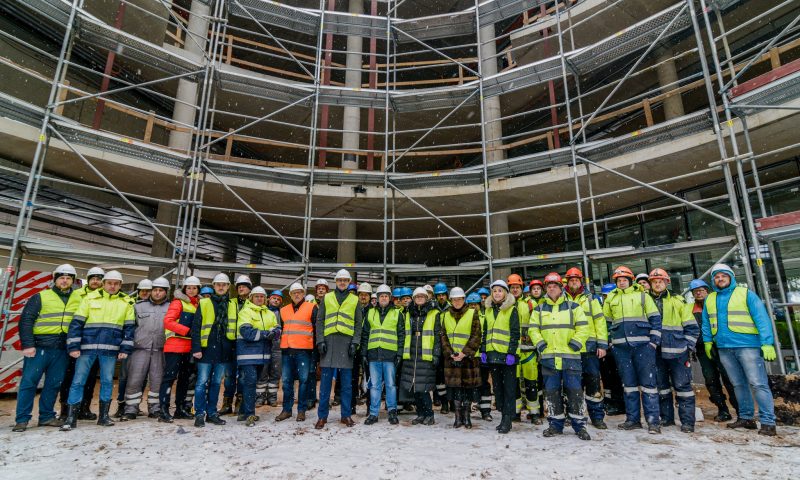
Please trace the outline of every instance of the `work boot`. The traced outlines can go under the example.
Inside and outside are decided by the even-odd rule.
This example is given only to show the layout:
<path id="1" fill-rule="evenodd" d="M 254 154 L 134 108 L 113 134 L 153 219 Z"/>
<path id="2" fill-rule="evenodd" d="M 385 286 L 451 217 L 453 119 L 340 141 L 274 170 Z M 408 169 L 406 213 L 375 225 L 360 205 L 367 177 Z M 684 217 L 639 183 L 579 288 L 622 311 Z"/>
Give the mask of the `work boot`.
<path id="1" fill-rule="evenodd" d="M 441 404 L 441 411 L 440 409 L 441 414 L 449 414 L 451 410 L 450 407 L 450 402 L 446 400 L 444 400 Z"/>
<path id="2" fill-rule="evenodd" d="M 176 407 L 174 416 L 170 418 L 179 419 L 192 419 L 193 417 L 190 411 L 187 411 L 183 405 Z M 161 408 L 161 412 L 165 411 L 163 405 Z"/>
<path id="3" fill-rule="evenodd" d="M 482 420 L 489 422 L 493 422 L 493 418 L 490 412 L 486 411 L 488 412 L 482 412 L 481 415 Z"/>
<path id="4" fill-rule="evenodd" d="M 231 397 L 224 397 L 222 407 L 219 411 L 219 415 L 229 415 L 233 413 L 233 398 Z"/>
<path id="5" fill-rule="evenodd" d="M 20 423 L 16 423 L 12 429 L 12 432 L 25 432 L 28 426 L 28 422 L 18 422 Z"/>
<path id="6" fill-rule="evenodd" d="M 462 417 L 465 429 L 472 429 L 470 403 L 465 403 L 467 404 L 462 404 Z"/>
<path id="7" fill-rule="evenodd" d="M 206 420 L 210 423 L 214 424 L 215 425 L 225 425 L 226 421 L 220 418 L 219 414 L 215 414 L 213 415 L 207 415 L 207 416 Z"/>
<path id="8" fill-rule="evenodd" d="M 85 400 L 81 402 L 78 417 L 79 420 L 97 420 L 98 418 L 90 409 L 90 400 Z"/>
<path id="9" fill-rule="evenodd" d="M 761 427 L 758 432 L 759 435 L 772 436 L 776 436 L 777 434 L 775 425 L 768 425 L 762 424 Z"/>
<path id="10" fill-rule="evenodd" d="M 680 428 L 681 432 L 686 433 L 692 433 L 696 430 L 695 429 L 694 425 L 682 424 Z"/>
<path id="11" fill-rule="evenodd" d="M 608 428 L 606 424 L 603 420 L 604 419 L 592 419 L 591 422 L 594 428 L 601 430 L 605 430 Z"/>
<path id="12" fill-rule="evenodd" d="M 562 435 L 563 433 L 564 432 L 556 429 L 552 426 L 548 426 L 543 432 L 543 436 L 546 437 L 553 437 L 557 435 Z"/>
<path id="13" fill-rule="evenodd" d="M 356 425 L 352 418 L 352 417 L 347 416 L 349 417 L 345 417 L 341 418 L 340 423 L 348 427 L 352 427 Z"/>
<path id="14" fill-rule="evenodd" d="M 341 402 L 340 403 L 340 398 L 335 396 L 333 400 L 330 404 L 333 407 L 339 406 Z"/>
<path id="15" fill-rule="evenodd" d="M 306 415 L 305 411 L 302 411 L 297 413 L 296 422 L 304 422 L 306 419 Z"/>
<path id="16" fill-rule="evenodd" d="M 174 417 L 170 415 L 168 406 L 162 405 L 159 413 L 158 420 L 159 423 L 173 423 L 173 419 Z M 180 409 L 176 408 L 176 416 L 179 410 Z"/>
<path id="17" fill-rule="evenodd" d="M 60 405 L 60 410 L 59 419 L 63 421 L 67 420 L 68 410 L 68 404 L 65 402 L 61 402 Z"/>
<path id="18" fill-rule="evenodd" d="M 58 418 L 54 417 L 47 420 L 43 421 L 40 420 L 37 425 L 39 427 L 59 427 L 63 426 L 64 422 L 64 421 Z"/>
<path id="19" fill-rule="evenodd" d="M 591 437 L 586 428 L 583 428 L 575 434 L 580 439 L 586 441 L 591 440 Z"/>
<path id="20" fill-rule="evenodd" d="M 738 418 L 735 422 L 729 423 L 725 426 L 731 429 L 742 428 L 750 430 L 757 430 L 757 425 L 755 419 L 744 419 Z"/>
<path id="21" fill-rule="evenodd" d="M 247 417 L 245 425 L 248 427 L 251 427 L 255 425 L 255 424 L 259 419 L 259 417 L 255 415 L 251 415 Z"/>
<path id="22" fill-rule="evenodd" d="M 100 401 L 100 405 L 99 416 L 97 421 L 97 425 L 104 426 L 113 426 L 114 424 L 109 415 L 110 405 L 111 407 L 111 402 Z"/>
<path id="23" fill-rule="evenodd" d="M 78 413 L 80 408 L 80 404 L 76 404 L 74 405 L 68 405 L 67 412 L 67 416 L 64 424 L 61 428 L 61 431 L 68 431 L 77 427 L 77 421 Z"/>
<path id="24" fill-rule="evenodd" d="M 320 430 L 324 428 L 327 422 L 327 420 L 325 419 L 318 419 L 314 427 L 315 429 Z"/>
<path id="25" fill-rule="evenodd" d="M 658 424 L 653 423 L 655 424 L 649 424 L 648 427 L 648 433 L 651 434 L 661 434 L 661 426 Z"/>
<path id="26" fill-rule="evenodd" d="M 501 434 L 505 434 L 509 433 L 512 427 L 512 421 L 513 417 L 511 415 L 507 415 L 503 414 L 501 418 L 501 422 L 497 430 Z"/>
<path id="27" fill-rule="evenodd" d="M 718 413 L 715 417 L 714 420 L 717 422 L 726 422 L 732 420 L 732 416 L 731 415 L 727 409 L 723 410 L 724 409 L 720 409 Z"/>
<path id="28" fill-rule="evenodd" d="M 135 420 L 137 417 L 135 413 L 124 413 L 122 417 L 118 420 L 122 421 L 126 421 Z"/>
<path id="29" fill-rule="evenodd" d="M 200 428 L 206 427 L 205 426 L 205 422 L 203 416 L 204 415 L 196 415 L 195 418 L 194 426 Z"/>
<path id="30" fill-rule="evenodd" d="M 184 401 L 182 411 L 189 415 L 189 418 L 194 418 L 193 406 L 193 402 L 191 401 Z M 177 406 L 176 404 L 176 408 L 177 410 Z"/>
<path id="31" fill-rule="evenodd" d="M 542 425 L 543 421 L 542 422 L 542 417 L 538 414 L 531 414 L 530 416 L 530 420 L 531 424 L 536 425 Z"/>
<path id="32" fill-rule="evenodd" d="M 119 419 L 123 418 L 123 417 L 125 413 L 125 402 L 123 401 L 118 401 L 117 404 L 117 410 L 114 415 L 113 417 Z"/>
<path id="33" fill-rule="evenodd" d="M 374 415 L 369 415 L 365 420 L 364 424 L 367 425 L 372 425 L 378 422 L 378 417 Z"/>
<path id="34" fill-rule="evenodd" d="M 435 420 L 433 415 L 429 416 L 426 416 L 422 422 L 423 425 L 430 426 L 435 424 Z"/>
<path id="35" fill-rule="evenodd" d="M 420 414 L 416 418 L 411 421 L 411 424 L 414 425 L 422 424 L 424 421 L 426 417 L 425 416 Z"/>
<path id="36" fill-rule="evenodd" d="M 625 409 L 613 404 L 607 404 L 606 407 L 606 414 L 609 416 L 614 416 L 626 414 Z"/>
<path id="37" fill-rule="evenodd" d="M 388 422 L 392 425 L 397 425 L 399 422 L 397 410 L 390 410 L 388 413 Z"/>
<path id="38" fill-rule="evenodd" d="M 263 406 L 267 404 L 267 398 L 266 393 L 260 393 L 256 398 L 256 406 Z"/>
<path id="39" fill-rule="evenodd" d="M 461 428 L 464 424 L 462 416 L 463 412 L 460 401 L 454 401 L 455 406 L 454 410 L 454 421 L 453 428 Z"/>
<path id="40" fill-rule="evenodd" d="M 628 430 L 642 429 L 642 427 L 641 423 L 637 422 L 630 421 L 626 421 L 623 423 L 618 425 L 618 429 L 623 430 L 630 431 Z"/>
<path id="41" fill-rule="evenodd" d="M 660 427 L 668 427 L 675 426 L 676 424 L 674 420 L 662 420 L 660 425 L 662 426 Z"/>
<path id="42" fill-rule="evenodd" d="M 278 422 L 288 419 L 292 417 L 292 413 L 290 412 L 283 411 L 274 419 Z"/>

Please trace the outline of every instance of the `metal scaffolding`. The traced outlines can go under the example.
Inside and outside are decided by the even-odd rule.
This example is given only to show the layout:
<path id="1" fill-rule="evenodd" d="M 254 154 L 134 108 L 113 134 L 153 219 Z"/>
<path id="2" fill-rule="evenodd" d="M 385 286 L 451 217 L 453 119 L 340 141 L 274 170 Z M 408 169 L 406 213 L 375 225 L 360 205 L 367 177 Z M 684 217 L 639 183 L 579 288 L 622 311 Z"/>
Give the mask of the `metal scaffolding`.
<path id="1" fill-rule="evenodd" d="M 196 269 L 278 273 L 306 280 L 342 266 L 387 282 L 394 276 L 438 277 L 457 274 L 478 276 L 473 288 L 500 269 L 567 263 L 582 263 L 588 289 L 593 265 L 655 255 L 725 250 L 721 261 L 737 252 L 749 283 L 753 279 L 773 318 L 776 307 L 786 315 L 794 358 L 799 356 L 773 240 L 758 233 L 755 217 L 767 217 L 757 166 L 758 160 L 799 147 L 789 144 L 754 152 L 746 119 L 763 111 L 800 108 L 791 102 L 800 97 L 800 69 L 744 93 L 730 94 L 743 80 L 757 77 L 754 66 L 769 60 L 770 52 L 800 48 L 800 14 L 786 1 L 726 31 L 722 20 L 747 1 L 680 0 L 661 9 L 606 37 L 578 41 L 574 34 L 620 3 L 583 0 L 478 0 L 461 10 L 408 18 L 404 0 L 368 0 L 370 11 L 335 11 L 336 2 L 321 0 L 314 9 L 268 0 L 194 0 L 191 11 L 170 2 L 157 2 L 152 11 L 124 0 L 119 3 L 166 24 L 173 44 L 158 45 L 99 19 L 79 0 L 18 0 L 5 8 L 36 14 L 61 35 L 58 56 L 4 31 L 1 37 L 54 66 L 50 77 L 1 55 L 0 65 L 50 85 L 48 101 L 42 106 L 0 93 L 0 113 L 39 131 L 14 235 L 8 239 L 9 259 L 1 279 L 0 307 L 7 315 L 23 256 L 34 254 L 101 262 L 105 260 L 168 268 L 176 284 Z M 96 176 L 93 183 L 118 196 L 142 224 L 170 247 L 171 255 L 160 256 L 71 249 L 68 254 L 28 234 L 32 218 L 43 206 L 36 197 L 54 145 Z M 602 247 L 597 226 L 630 217 L 631 213 L 598 213 L 600 202 L 645 192 L 671 202 L 634 215 L 685 207 L 732 228 L 734 235 L 649 247 Z M 648 168 L 636 174 L 619 158 L 713 132 L 720 159 L 690 171 Z M 145 195 L 120 189 L 106 168 L 96 166 L 97 151 L 180 171 L 181 195 Z M 281 249 L 287 255 L 261 262 L 211 261 L 197 256 L 207 233 L 245 236 Z M 147 123 L 143 138 L 87 125 L 64 110 L 95 101 Z M 503 196 L 506 182 L 523 182 L 547 172 L 561 172 L 559 179 L 571 183 L 569 196 L 518 204 Z M 581 250 L 517 256 L 495 253 L 512 240 L 557 230 L 576 232 Z M 456 241 L 468 247 L 456 264 L 397 262 L 397 245 Z M 354 190 L 349 199 L 361 197 L 381 206 L 377 215 L 359 217 L 320 208 L 321 187 Z M 381 262 L 322 262 L 316 253 L 318 246 L 341 242 L 372 245 L 381 250 Z M 241 186 L 244 182 L 302 191 L 302 209 L 281 205 L 262 206 Z M 724 178 L 726 193 L 721 198 L 689 200 L 674 193 L 673 182 L 695 181 L 708 176 Z M 141 75 L 114 76 L 75 58 L 75 47 L 83 58 L 104 50 L 140 67 Z M 776 35 L 733 47 L 747 28 L 785 8 L 798 18 L 784 20 Z M 690 112 L 655 122 L 654 110 L 692 90 L 707 100 Z M 626 92 L 627 87 L 680 60 L 689 65 L 677 80 Z M 319 232 L 324 226 L 347 221 L 376 226 L 379 234 L 346 238 Z M 174 225 L 159 224 L 138 209 L 139 202 L 167 203 L 179 209 Z M 206 216 L 227 214 L 248 217 L 254 229 L 209 228 Z M 190 122 L 138 104 L 136 94 L 161 107 L 184 106 L 192 112 Z M 370 52 L 358 51 L 358 65 L 353 68 L 341 38 L 370 39 Z M 163 136 L 186 133 L 191 140 L 186 150 L 152 140 L 156 129 Z M 470 209 L 436 204 L 438 194 L 456 199 L 461 193 L 478 199 Z M 778 284 L 780 303 L 773 302 L 761 245 L 766 246 Z M 492 230 L 492 219 L 526 215 L 525 226 Z M 345 128 L 347 109 L 369 112 L 369 121 Z M 378 169 L 345 168 L 345 159 L 356 161 L 378 159 Z M 196 85 L 196 102 L 178 98 L 182 82 Z M 261 160 L 265 147 L 285 153 L 292 161 Z M 444 234 L 410 234 L 415 223 L 443 229 Z M 326 166 L 327 154 L 341 155 L 343 169 Z M 731 209 L 723 214 L 707 206 L 722 199 Z M 557 211 L 574 211 L 577 221 L 558 220 Z M 211 189 L 230 201 L 223 206 L 208 196 Z M 67 80 L 71 71 L 85 80 L 82 86 Z M 748 168 L 756 182 L 753 190 L 744 181 Z M 441 168 L 446 158 L 458 158 L 456 167 Z M 748 193 L 755 192 L 758 210 L 754 213 Z M 99 92 L 87 87 L 106 79 Z M 249 103 L 267 105 L 260 110 L 247 108 Z M 190 28 L 193 20 L 201 25 L 200 33 Z M 781 373 L 787 370 L 779 353 Z"/>

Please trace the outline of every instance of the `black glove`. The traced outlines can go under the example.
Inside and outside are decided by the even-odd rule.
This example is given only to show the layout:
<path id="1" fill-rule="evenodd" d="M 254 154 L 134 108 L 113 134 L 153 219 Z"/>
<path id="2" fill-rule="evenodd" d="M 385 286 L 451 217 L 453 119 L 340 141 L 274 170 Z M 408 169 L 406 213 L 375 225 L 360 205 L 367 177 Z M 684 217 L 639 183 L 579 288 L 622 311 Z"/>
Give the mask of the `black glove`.
<path id="1" fill-rule="evenodd" d="M 357 350 L 357 345 L 353 343 L 352 342 L 349 346 L 348 351 L 348 355 L 350 359 L 356 358 L 355 357 Z"/>
<path id="2" fill-rule="evenodd" d="M 320 357 L 326 356 L 325 355 L 327 351 L 327 347 L 326 343 L 323 342 L 317 345 L 317 349 L 319 353 Z"/>

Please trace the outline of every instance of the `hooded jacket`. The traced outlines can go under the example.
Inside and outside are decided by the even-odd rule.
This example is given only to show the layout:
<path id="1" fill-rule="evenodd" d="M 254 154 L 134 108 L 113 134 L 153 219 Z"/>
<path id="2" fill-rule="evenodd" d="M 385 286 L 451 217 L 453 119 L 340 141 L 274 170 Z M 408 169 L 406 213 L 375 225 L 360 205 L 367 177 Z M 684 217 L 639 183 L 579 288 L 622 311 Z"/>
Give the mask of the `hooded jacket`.
<path id="1" fill-rule="evenodd" d="M 715 342 L 718 348 L 759 348 L 763 345 L 774 345 L 774 339 L 772 327 L 765 305 L 758 295 L 751 291 L 747 290 L 747 307 L 759 333 L 755 335 L 732 332 L 728 327 L 728 304 L 732 294 L 737 285 L 733 272 L 729 270 L 716 270 L 711 273 L 712 278 L 717 273 L 721 271 L 728 274 L 731 280 L 730 285 L 723 289 L 718 288 L 715 283 L 711 285 L 716 293 L 717 318 L 718 328 L 716 335 L 712 338 L 711 329 L 707 308 L 704 303 L 702 314 L 702 333 L 704 342 Z"/>

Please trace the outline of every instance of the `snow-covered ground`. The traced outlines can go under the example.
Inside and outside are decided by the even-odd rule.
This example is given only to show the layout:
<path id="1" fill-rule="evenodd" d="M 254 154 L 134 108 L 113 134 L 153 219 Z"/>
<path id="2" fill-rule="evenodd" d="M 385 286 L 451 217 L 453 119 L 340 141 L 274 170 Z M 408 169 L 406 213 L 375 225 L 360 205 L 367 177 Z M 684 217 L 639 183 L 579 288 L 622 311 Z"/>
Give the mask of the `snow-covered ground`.
<path id="1" fill-rule="evenodd" d="M 355 428 L 338 425 L 338 408 L 331 413 L 331 422 L 323 431 L 314 431 L 315 411 L 300 425 L 292 419 L 279 423 L 273 422 L 280 408 L 258 408 L 263 420 L 250 429 L 230 416 L 226 426 L 207 425 L 204 429 L 195 429 L 189 420 L 168 425 L 144 418 L 103 428 L 91 422 L 79 422 L 79 429 L 66 433 L 50 428 L 32 428 L 21 434 L 11 432 L 12 416 L 0 416 L 0 478 L 16 479 L 73 478 L 251 478 L 316 479 L 335 478 L 435 480 L 473 478 L 520 479 L 527 478 L 559 479 L 578 478 L 607 479 L 634 478 L 650 480 L 661 478 L 800 479 L 800 428 L 780 427 L 777 439 L 760 436 L 753 431 L 730 431 L 711 421 L 699 422 L 696 434 L 684 435 L 674 427 L 666 429 L 661 436 L 619 431 L 615 426 L 624 419 L 620 416 L 609 418 L 610 429 L 602 432 L 589 427 L 593 441 L 583 442 L 570 433 L 554 438 L 542 438 L 543 427 L 516 423 L 508 436 L 495 433 L 497 421 L 486 423 L 473 413 L 473 430 L 452 429 L 452 415 L 437 415 L 437 424 L 431 427 L 409 425 L 413 414 L 402 414 L 400 426 L 389 426 L 383 414 L 377 426 L 363 426 L 364 407 L 360 405 Z M 3 411 L 13 412 L 13 402 L 3 402 Z"/>

